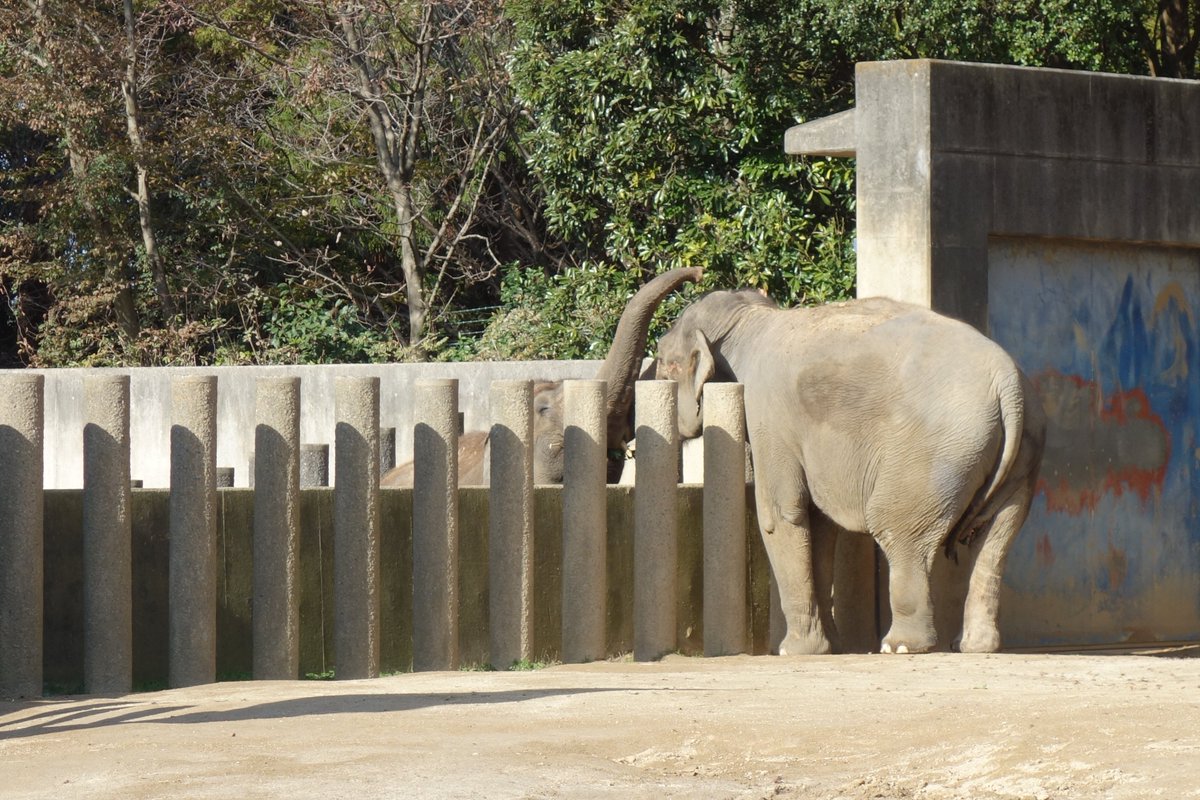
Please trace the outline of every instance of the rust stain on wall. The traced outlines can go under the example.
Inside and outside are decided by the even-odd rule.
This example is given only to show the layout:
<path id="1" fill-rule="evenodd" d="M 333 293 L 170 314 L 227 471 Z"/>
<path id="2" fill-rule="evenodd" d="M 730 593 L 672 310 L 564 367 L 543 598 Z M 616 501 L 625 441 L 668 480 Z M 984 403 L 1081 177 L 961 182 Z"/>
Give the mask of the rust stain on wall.
<path id="1" fill-rule="evenodd" d="M 1118 497 L 1127 492 L 1134 492 L 1144 504 L 1164 481 L 1171 451 L 1170 436 L 1162 418 L 1154 412 L 1145 391 L 1140 388 L 1104 396 L 1096 382 L 1050 370 L 1040 374 L 1034 380 L 1048 416 L 1046 449 L 1038 488 L 1046 497 L 1048 510 L 1077 515 L 1085 511 L 1094 511 L 1101 497 L 1107 493 Z"/>
<path id="2" fill-rule="evenodd" d="M 1055 556 L 1052 544 L 1048 534 L 1043 534 L 1037 541 L 1035 547 L 1038 563 L 1043 566 L 1048 567 L 1053 565 L 1055 561 Z"/>

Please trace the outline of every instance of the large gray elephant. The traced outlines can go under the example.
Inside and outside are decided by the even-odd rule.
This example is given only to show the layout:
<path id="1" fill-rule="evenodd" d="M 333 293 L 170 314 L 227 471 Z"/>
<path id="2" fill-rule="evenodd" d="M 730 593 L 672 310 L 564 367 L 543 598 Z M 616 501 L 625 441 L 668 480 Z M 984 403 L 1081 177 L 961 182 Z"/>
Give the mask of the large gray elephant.
<path id="1" fill-rule="evenodd" d="M 681 268 L 666 272 L 647 282 L 628 302 L 619 321 L 612 345 L 595 378 L 607 381 L 607 447 L 610 453 L 621 453 L 621 457 L 610 460 L 610 481 L 619 476 L 625 446 L 632 436 L 632 414 L 635 382 L 638 378 L 646 348 L 649 326 L 654 313 L 665 297 L 684 283 L 699 281 L 702 276 L 701 268 Z M 563 435 L 563 387 L 561 381 L 539 381 L 534 384 L 534 445 L 533 470 L 535 483 L 562 483 L 564 468 Z M 459 485 L 488 485 L 488 431 L 469 431 L 459 438 Z M 413 464 L 408 462 L 392 469 L 381 478 L 381 487 L 413 486 Z"/>
<path id="2" fill-rule="evenodd" d="M 837 646 L 831 606 L 834 540 L 840 530 L 871 534 L 889 561 L 892 623 L 880 646 L 883 652 L 926 652 L 937 646 L 929 576 L 939 549 L 951 554 L 958 543 L 969 544 L 970 576 L 959 648 L 966 653 L 999 650 L 998 601 L 1006 552 L 1029 512 L 1044 444 L 1044 414 L 1029 382 L 1002 348 L 969 326 L 920 307 L 877 297 L 813 308 L 782 309 L 756 292 L 713 292 L 688 307 L 659 344 L 658 377 L 677 381 L 680 436 L 693 437 L 701 434 L 705 382 L 736 381 L 744 384 L 747 431 L 753 458 L 758 518 L 788 627 L 780 653 L 827 653 Z"/>

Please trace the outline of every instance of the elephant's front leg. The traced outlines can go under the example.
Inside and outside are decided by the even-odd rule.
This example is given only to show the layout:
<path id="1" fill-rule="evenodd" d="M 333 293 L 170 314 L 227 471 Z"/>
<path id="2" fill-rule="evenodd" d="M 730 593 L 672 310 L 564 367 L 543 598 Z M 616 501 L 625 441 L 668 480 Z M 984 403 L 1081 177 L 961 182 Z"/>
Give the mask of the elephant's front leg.
<path id="1" fill-rule="evenodd" d="M 824 628 L 814 580 L 814 548 L 806 505 L 780 507 L 771 496 L 769 488 L 761 479 L 755 484 L 761 530 L 769 561 L 775 578 L 787 631 L 779 648 L 779 655 L 824 654 L 832 652 L 831 643 Z"/>

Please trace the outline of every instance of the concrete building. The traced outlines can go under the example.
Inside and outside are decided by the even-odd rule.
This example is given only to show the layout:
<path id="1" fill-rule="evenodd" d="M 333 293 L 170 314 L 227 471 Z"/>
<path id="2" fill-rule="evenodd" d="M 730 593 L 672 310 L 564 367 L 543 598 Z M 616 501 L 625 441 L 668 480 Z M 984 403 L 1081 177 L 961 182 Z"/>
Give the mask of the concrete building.
<path id="1" fill-rule="evenodd" d="M 890 295 L 967 320 L 1006 347 L 1037 386 L 1050 421 L 1041 484 L 1031 514 L 1008 559 L 1001 626 L 1007 646 L 1101 645 L 1196 639 L 1200 634 L 1200 333 L 1200 82 L 921 60 L 857 65 L 856 106 L 852 111 L 795 127 L 785 134 L 786 152 L 856 157 L 859 295 Z M 946 594 L 954 594 L 954 572 L 946 562 Z"/>

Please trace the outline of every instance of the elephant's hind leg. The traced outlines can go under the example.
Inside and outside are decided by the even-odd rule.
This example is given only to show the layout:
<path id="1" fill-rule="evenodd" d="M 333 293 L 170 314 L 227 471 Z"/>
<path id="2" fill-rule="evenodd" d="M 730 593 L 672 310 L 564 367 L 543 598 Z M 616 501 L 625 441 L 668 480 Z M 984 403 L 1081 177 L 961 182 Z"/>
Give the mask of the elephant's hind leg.
<path id="1" fill-rule="evenodd" d="M 994 518 L 980 534 L 973 546 L 977 550 L 971 567 L 968 590 L 964 611 L 962 635 L 957 648 L 962 652 L 997 652 L 1002 645 L 998 625 L 999 598 L 1005 561 L 1012 541 L 1024 522 L 1029 510 L 1033 494 L 1032 481 L 1024 484 L 1002 505 Z"/>
<path id="2" fill-rule="evenodd" d="M 937 551 L 913 546 L 912 542 L 880 541 L 889 565 L 889 584 L 892 625 L 880 644 L 882 653 L 923 653 L 933 650 L 937 643 L 930 582 L 933 555 Z"/>

